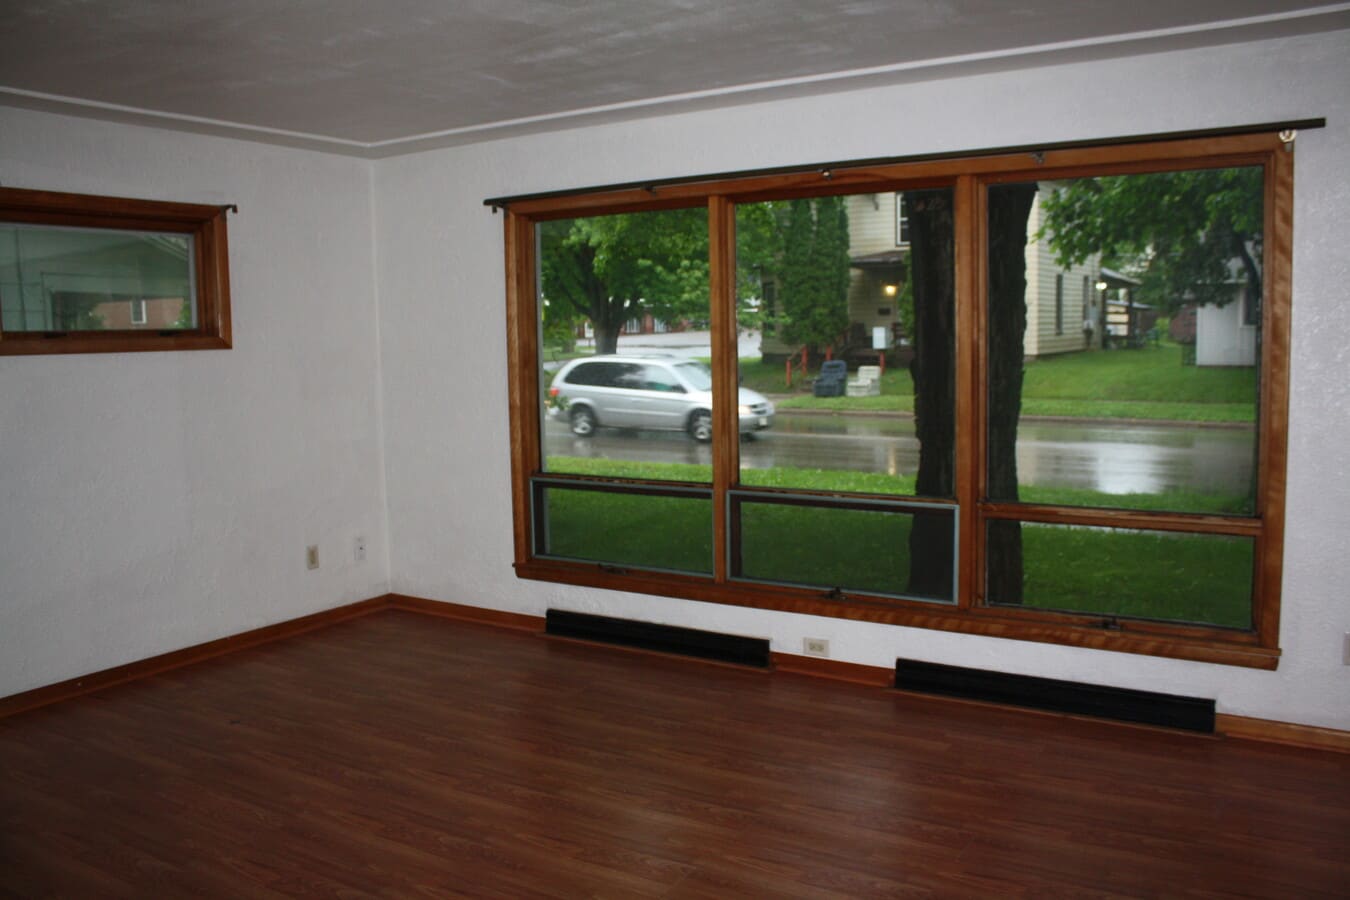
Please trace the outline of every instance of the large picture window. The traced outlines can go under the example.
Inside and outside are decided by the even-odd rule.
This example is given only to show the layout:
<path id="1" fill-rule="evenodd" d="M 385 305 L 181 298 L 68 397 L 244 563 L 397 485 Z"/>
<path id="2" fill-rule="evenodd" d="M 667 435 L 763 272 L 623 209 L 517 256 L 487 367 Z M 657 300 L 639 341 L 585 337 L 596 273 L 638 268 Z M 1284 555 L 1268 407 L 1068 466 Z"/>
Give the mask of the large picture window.
<path id="1" fill-rule="evenodd" d="M 493 202 L 506 208 L 517 574 L 524 577 L 881 622 L 1269 668 L 1276 667 L 1283 524 L 1293 146 L 1273 133 L 1256 133 L 756 175 Z M 1065 326 L 1064 279 L 1082 284 L 1082 335 Z"/>
<path id="2" fill-rule="evenodd" d="M 109 198 L 15 189 L 0 189 L 0 355 L 224 348 L 230 344 L 228 257 L 224 208 L 220 207 Z"/>

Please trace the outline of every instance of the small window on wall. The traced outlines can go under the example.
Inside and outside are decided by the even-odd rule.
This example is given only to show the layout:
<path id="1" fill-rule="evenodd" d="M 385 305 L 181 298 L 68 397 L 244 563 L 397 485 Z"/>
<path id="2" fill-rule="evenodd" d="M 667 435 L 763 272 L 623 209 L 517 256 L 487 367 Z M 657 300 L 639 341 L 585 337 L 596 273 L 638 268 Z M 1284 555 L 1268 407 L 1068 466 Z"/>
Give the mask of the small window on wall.
<path id="1" fill-rule="evenodd" d="M 0 355 L 45 354 L 227 348 L 230 341 L 226 208 L 15 189 L 0 189 Z"/>

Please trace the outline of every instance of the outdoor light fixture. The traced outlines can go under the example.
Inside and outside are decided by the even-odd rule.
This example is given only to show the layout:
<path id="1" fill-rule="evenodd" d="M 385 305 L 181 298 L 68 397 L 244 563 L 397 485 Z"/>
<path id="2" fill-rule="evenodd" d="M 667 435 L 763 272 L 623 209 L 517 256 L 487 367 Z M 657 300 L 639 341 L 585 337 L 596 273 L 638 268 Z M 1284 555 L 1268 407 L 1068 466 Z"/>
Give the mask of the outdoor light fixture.
<path id="1" fill-rule="evenodd" d="M 898 288 L 896 284 L 889 283 L 884 285 L 883 289 L 885 296 L 892 297 L 896 296 Z"/>
<path id="2" fill-rule="evenodd" d="M 1095 285 L 1096 290 L 1104 292 L 1108 288 L 1108 284 L 1103 280 L 1098 280 Z"/>

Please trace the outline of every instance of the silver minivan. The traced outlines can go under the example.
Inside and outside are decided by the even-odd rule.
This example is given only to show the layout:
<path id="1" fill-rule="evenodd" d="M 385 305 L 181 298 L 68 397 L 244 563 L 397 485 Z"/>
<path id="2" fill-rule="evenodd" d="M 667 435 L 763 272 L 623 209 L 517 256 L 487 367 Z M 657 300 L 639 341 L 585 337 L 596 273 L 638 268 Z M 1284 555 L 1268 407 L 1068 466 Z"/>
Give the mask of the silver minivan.
<path id="1" fill-rule="evenodd" d="M 701 362 L 671 356 L 603 355 L 570 360 L 557 372 L 548 391 L 547 404 L 552 415 L 569 423 L 574 435 L 589 436 L 599 427 L 686 431 L 694 440 L 708 442 L 712 435 L 712 377 L 709 368 Z M 772 402 L 756 392 L 742 387 L 739 391 L 740 433 L 751 433 L 771 427 L 774 414 Z"/>

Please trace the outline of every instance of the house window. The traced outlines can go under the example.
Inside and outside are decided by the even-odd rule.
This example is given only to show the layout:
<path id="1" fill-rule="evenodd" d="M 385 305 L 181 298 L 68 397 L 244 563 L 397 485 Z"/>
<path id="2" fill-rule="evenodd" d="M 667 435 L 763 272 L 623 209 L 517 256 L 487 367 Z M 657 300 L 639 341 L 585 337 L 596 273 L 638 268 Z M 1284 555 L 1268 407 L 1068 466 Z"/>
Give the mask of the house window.
<path id="1" fill-rule="evenodd" d="M 0 353 L 9 355 L 224 348 L 229 346 L 230 328 L 225 209 L 220 207 L 121 199 L 14 189 L 0 189 Z"/>
<path id="2" fill-rule="evenodd" d="M 1260 306 L 1260 292 L 1252 290 L 1249 285 L 1243 285 L 1241 292 L 1242 323 L 1247 326 L 1259 326 L 1261 317 Z"/>
<path id="3" fill-rule="evenodd" d="M 1266 668 L 1276 666 L 1282 550 L 1293 156 L 1273 133 L 861 167 L 811 178 L 781 173 L 598 193 L 506 200 L 511 352 L 516 572 L 520 577 L 912 626 Z M 1163 251 L 1196 254 L 1240 244 L 1260 250 L 1245 268 L 1248 289 L 1262 299 L 1258 367 L 1220 372 L 1204 396 L 1118 397 L 1121 384 L 1167 385 L 1190 374 L 1172 343 L 1027 363 L 1028 309 L 1054 289 L 1057 332 L 1063 332 L 1063 273 L 1105 257 L 1140 280 L 1140 319 L 1233 286 L 1195 276 L 1229 264 L 1175 266 Z M 878 361 L 851 295 L 862 277 L 849 260 L 850 235 L 868 233 L 871 204 L 848 203 L 850 195 L 886 192 L 902 197 L 908 225 L 904 315 L 912 362 L 863 378 L 856 367 Z M 858 401 L 884 420 L 879 426 L 837 424 L 856 417 L 802 417 L 762 395 L 785 391 L 784 359 L 744 352 L 738 335 L 769 319 L 793 366 L 812 360 L 811 405 Z M 664 319 L 708 323 L 708 362 L 640 353 L 619 334 L 639 301 Z M 538 350 L 545 317 L 561 307 L 595 329 L 597 358 L 546 367 Z M 1043 234 L 1060 272 L 1027 263 Z M 1198 428 L 1189 420 L 1219 413 L 1236 427 Z M 1155 204 L 1159 195 L 1223 201 Z M 1130 367 L 1109 376 L 1091 366 Z M 1067 375 L 1043 369 L 1068 360 Z M 854 368 L 831 382 L 830 369 Z"/>
<path id="4" fill-rule="evenodd" d="M 904 193 L 896 192 L 895 199 L 896 220 L 895 224 L 896 246 L 900 247 L 907 246 L 910 242 L 910 226 Z"/>
<path id="5" fill-rule="evenodd" d="M 1054 307 L 1055 327 L 1055 334 L 1058 336 L 1064 334 L 1064 296 L 1063 273 L 1057 273 L 1055 277 Z"/>

